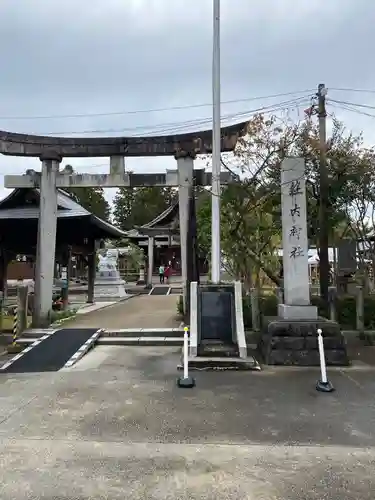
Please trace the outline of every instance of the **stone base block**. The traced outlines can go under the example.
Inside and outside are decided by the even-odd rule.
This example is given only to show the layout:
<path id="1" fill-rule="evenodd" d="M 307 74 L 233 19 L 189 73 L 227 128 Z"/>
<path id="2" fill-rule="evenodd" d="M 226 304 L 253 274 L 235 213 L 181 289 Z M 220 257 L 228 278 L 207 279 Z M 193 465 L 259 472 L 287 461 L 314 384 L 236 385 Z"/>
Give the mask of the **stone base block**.
<path id="1" fill-rule="evenodd" d="M 234 358 L 239 357 L 239 352 L 238 345 L 234 344 L 229 344 L 222 342 L 216 341 L 218 342 L 202 342 L 198 347 L 198 356 L 207 357 L 214 358 L 212 357 L 229 358 L 227 357 Z"/>
<path id="2" fill-rule="evenodd" d="M 345 339 L 341 331 L 338 323 L 321 318 L 314 321 L 294 321 L 276 318 L 276 319 L 269 318 L 264 323 L 260 342 L 257 347 L 262 357 L 265 364 L 274 365 L 319 366 L 320 364 L 317 336 L 317 329 L 322 329 L 324 343 L 326 364 L 329 366 L 345 366 L 349 365 Z"/>
<path id="3" fill-rule="evenodd" d="M 122 298 L 128 295 L 124 286 L 125 282 L 120 282 L 118 283 L 95 283 L 94 288 L 94 295 L 96 299 L 105 298 Z"/>
<path id="4" fill-rule="evenodd" d="M 283 319 L 288 320 L 317 320 L 318 316 L 317 306 L 308 305 L 304 306 L 300 305 L 294 305 L 278 304 L 278 316 Z"/>
<path id="5" fill-rule="evenodd" d="M 7 353 L 10 354 L 18 354 L 23 351 L 23 350 L 26 346 L 22 343 L 13 343 L 7 346 Z"/>
<path id="6" fill-rule="evenodd" d="M 189 349 L 189 355 L 192 359 L 193 358 L 198 356 L 198 350 L 197 346 L 191 346 L 190 344 Z"/>

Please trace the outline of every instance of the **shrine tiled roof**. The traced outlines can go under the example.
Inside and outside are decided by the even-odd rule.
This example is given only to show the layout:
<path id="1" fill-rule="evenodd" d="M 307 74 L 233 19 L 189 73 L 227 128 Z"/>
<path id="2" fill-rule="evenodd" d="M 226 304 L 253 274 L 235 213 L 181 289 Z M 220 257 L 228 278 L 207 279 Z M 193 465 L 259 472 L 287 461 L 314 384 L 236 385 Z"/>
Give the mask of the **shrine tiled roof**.
<path id="1" fill-rule="evenodd" d="M 4 199 L 0 203 L 0 220 L 8 219 L 19 220 L 35 220 L 39 219 L 39 207 L 40 189 L 15 189 Z M 107 234 L 108 238 L 112 237 L 121 238 L 126 237 L 126 233 L 104 220 L 94 215 L 74 200 L 72 196 L 59 188 L 57 191 L 57 219 L 63 219 L 86 218 L 94 225 L 100 228 Z"/>

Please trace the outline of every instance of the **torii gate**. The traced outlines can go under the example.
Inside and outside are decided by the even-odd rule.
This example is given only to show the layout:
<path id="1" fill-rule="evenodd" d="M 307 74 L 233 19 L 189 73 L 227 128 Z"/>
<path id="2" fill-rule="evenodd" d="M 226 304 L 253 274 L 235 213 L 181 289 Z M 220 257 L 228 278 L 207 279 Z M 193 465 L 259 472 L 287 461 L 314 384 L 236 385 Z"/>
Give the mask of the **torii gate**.
<path id="1" fill-rule="evenodd" d="M 4 155 L 31 157 L 38 157 L 42 163 L 41 173 L 29 170 L 23 175 L 6 175 L 4 183 L 6 188 L 22 188 L 37 187 L 41 189 L 36 264 L 35 289 L 35 302 L 37 323 L 33 326 L 42 327 L 48 325 L 51 306 L 55 252 L 57 199 L 56 188 L 87 187 L 101 187 L 174 186 L 179 188 L 179 206 L 182 276 L 185 285 L 187 277 L 187 241 L 189 193 L 195 179 L 196 185 L 211 185 L 212 174 L 198 170 L 194 172 L 194 160 L 198 154 L 212 154 L 212 130 L 182 134 L 145 137 L 123 137 L 73 138 L 30 135 L 0 131 L 0 153 Z M 149 157 L 152 156 L 174 156 L 177 162 L 177 170 L 168 170 L 164 173 L 152 174 L 136 174 L 125 171 L 125 157 Z M 73 157 L 110 157 L 110 174 L 74 174 L 72 168 L 67 166 L 64 170 L 59 170 L 62 159 Z M 245 134 L 247 127 L 247 121 L 221 129 L 221 152 L 233 151 L 239 137 Z M 230 178 L 229 172 L 221 172 L 221 183 L 227 183 Z"/>

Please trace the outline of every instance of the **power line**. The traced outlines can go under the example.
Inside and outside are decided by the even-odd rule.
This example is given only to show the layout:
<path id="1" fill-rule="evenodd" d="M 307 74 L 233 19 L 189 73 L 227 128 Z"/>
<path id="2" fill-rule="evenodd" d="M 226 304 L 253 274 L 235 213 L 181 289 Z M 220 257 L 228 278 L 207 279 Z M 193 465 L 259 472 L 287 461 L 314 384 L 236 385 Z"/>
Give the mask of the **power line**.
<path id="1" fill-rule="evenodd" d="M 140 130 L 147 130 L 140 136 L 151 135 L 157 133 L 161 135 L 170 130 L 187 129 L 185 128 L 196 126 L 202 126 L 211 122 L 213 117 L 205 117 L 205 118 L 175 122 L 157 124 L 153 125 L 145 125 L 128 128 L 114 129 L 102 129 L 78 131 L 72 131 L 52 132 L 38 134 L 36 135 L 53 136 L 63 135 L 94 134 L 132 132 Z M 291 107 L 305 103 L 310 96 L 306 95 L 294 99 L 261 107 L 243 112 L 228 114 L 221 117 L 225 120 L 234 120 L 245 119 L 250 115 L 263 112 L 275 112 L 287 107 Z"/>
<path id="2" fill-rule="evenodd" d="M 347 105 L 342 104 L 340 105 L 332 104 L 331 103 L 332 107 L 343 110 L 353 112 L 359 114 L 363 116 L 372 117 L 370 118 L 375 118 L 375 114 L 371 114 L 361 110 L 353 108 Z"/>
<path id="3" fill-rule="evenodd" d="M 253 114 L 260 113 L 267 114 L 287 109 L 296 105 L 301 105 L 308 102 L 305 98 L 304 101 L 296 102 L 297 101 L 289 102 L 288 104 L 269 107 L 265 107 L 247 111 L 248 112 L 239 113 L 231 115 L 224 115 L 222 118 L 227 120 L 232 119 L 230 120 L 236 119 L 237 121 L 242 120 L 250 119 Z M 161 131 L 160 129 L 148 130 L 147 132 L 139 134 L 138 136 L 143 137 L 151 136 L 160 133 L 164 134 L 171 133 L 182 132 L 186 131 L 186 128 L 198 125 L 202 126 L 207 125 L 212 123 L 212 117 L 211 117 L 200 120 L 198 124 L 198 122 L 194 121 L 187 124 L 185 122 L 179 123 L 168 128 L 165 128 Z"/>
<path id="4" fill-rule="evenodd" d="M 375 94 L 375 90 L 367 89 L 363 89 L 345 88 L 341 88 L 329 87 L 329 90 L 344 92 L 349 92 L 364 93 Z"/>
<path id="5" fill-rule="evenodd" d="M 371 105 L 356 103 L 351 102 L 347 101 L 337 100 L 333 99 L 329 99 L 329 102 L 334 102 L 334 103 L 347 105 L 364 108 L 370 109 L 374 109 L 375 111 L 375 106 Z"/>
<path id="6" fill-rule="evenodd" d="M 68 118 L 77 118 L 98 117 L 122 115 L 144 114 L 169 111 L 173 111 L 206 107 L 212 106 L 212 103 L 201 103 L 199 104 L 194 104 L 190 105 L 148 109 L 123 111 L 112 112 L 94 113 L 81 114 L 63 115 L 29 116 L 0 116 L 0 120 L 42 120 Z M 275 98 L 298 94 L 314 92 L 312 88 L 306 90 L 302 90 L 291 92 L 280 93 L 271 95 L 261 96 L 223 101 L 221 104 L 225 105 L 267 99 Z"/>

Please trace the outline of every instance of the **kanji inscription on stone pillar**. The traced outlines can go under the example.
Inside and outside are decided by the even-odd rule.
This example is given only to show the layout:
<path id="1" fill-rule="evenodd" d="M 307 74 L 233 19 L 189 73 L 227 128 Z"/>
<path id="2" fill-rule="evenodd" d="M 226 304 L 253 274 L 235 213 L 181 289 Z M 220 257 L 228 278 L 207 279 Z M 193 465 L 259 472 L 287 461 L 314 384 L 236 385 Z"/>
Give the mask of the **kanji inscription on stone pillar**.
<path id="1" fill-rule="evenodd" d="M 282 233 L 284 280 L 284 304 L 279 305 L 279 315 L 286 319 L 312 319 L 317 316 L 316 308 L 310 305 L 309 275 L 308 266 L 308 248 L 306 202 L 305 169 L 305 163 L 303 159 L 290 157 L 283 160 L 281 168 L 281 192 L 282 214 Z"/>

